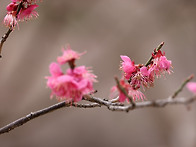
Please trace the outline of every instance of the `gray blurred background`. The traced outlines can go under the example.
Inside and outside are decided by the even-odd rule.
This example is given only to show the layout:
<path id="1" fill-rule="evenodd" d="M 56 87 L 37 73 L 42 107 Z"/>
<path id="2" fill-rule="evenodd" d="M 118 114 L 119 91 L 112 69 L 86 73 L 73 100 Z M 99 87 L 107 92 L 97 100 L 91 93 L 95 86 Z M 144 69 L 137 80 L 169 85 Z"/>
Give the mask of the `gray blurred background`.
<path id="1" fill-rule="evenodd" d="M 79 52 L 88 51 L 77 63 L 77 65 L 85 65 L 93 67 L 94 72 L 98 77 L 99 82 L 94 85 L 98 92 L 95 96 L 108 98 L 110 92 L 110 88 L 115 84 L 113 77 L 116 75 L 120 77 L 119 65 L 120 61 L 120 55 L 128 55 L 137 63 L 145 63 L 149 57 L 154 48 L 163 41 L 165 42 L 163 49 L 166 53 L 167 58 L 172 60 L 173 68 L 174 73 L 163 78 L 155 81 L 155 87 L 144 92 L 148 100 L 166 98 L 174 93 L 183 80 L 192 73 L 196 73 L 195 65 L 196 61 L 196 1 L 194 0 L 122 0 L 68 0 L 48 1 L 44 0 L 37 9 L 40 16 L 37 19 L 26 22 L 19 23 L 20 30 L 16 29 L 10 36 L 4 45 L 3 50 L 3 57 L 0 61 L 0 126 L 3 126 L 29 113 L 57 103 L 56 99 L 50 100 L 50 89 L 46 89 L 46 80 L 43 78 L 49 74 L 48 67 L 52 61 L 56 61 L 56 57 L 61 55 L 61 47 L 70 44 L 73 49 Z M 84 109 L 70 108 L 64 108 L 36 119 L 6 134 L 0 136 L 0 147 L 40 147 L 38 146 L 57 147 L 106 147 L 110 146 L 115 147 L 123 146 L 142 147 L 196 147 L 196 104 L 193 103 L 189 112 L 185 106 L 170 106 L 163 108 L 150 108 L 135 110 L 128 113 L 108 111 L 106 108 Z M 0 20 L 2 21 L 6 13 L 5 9 L 9 1 L 7 0 L 1 0 L 0 7 Z M 1 24 L 0 31 L 1 37 L 8 30 Z M 179 96 L 191 96 L 186 88 Z"/>

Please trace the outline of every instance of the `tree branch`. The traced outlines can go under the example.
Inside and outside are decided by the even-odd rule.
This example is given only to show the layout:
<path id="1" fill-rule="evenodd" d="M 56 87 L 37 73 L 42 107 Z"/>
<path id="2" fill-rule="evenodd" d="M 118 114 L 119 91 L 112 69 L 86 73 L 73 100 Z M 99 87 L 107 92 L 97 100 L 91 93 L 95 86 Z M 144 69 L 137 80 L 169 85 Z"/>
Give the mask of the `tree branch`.
<path id="1" fill-rule="evenodd" d="M 80 108 L 89 108 L 100 107 L 100 104 L 95 103 L 89 104 L 84 104 L 70 103 L 72 102 L 67 103 L 64 101 L 59 103 L 58 103 L 46 108 L 39 110 L 35 112 L 31 112 L 31 113 L 13 122 L 12 122 L 9 124 L 1 128 L 0 129 L 0 134 L 2 134 L 10 131 L 17 127 L 18 127 L 24 124 L 33 119 L 41 116 L 56 110 L 60 109 L 60 108 L 72 106 Z"/>
<path id="2" fill-rule="evenodd" d="M 97 107 L 106 106 L 109 110 L 114 111 L 123 111 L 128 112 L 131 110 L 138 109 L 138 108 L 157 107 L 163 107 L 167 105 L 182 104 L 186 105 L 187 104 L 194 102 L 196 100 L 196 96 L 194 96 L 190 98 L 182 98 L 184 97 L 174 99 L 171 97 L 164 99 L 152 101 L 148 101 L 138 102 L 133 106 L 132 104 L 128 105 L 125 105 L 118 102 L 114 102 L 99 98 L 90 96 L 88 95 L 89 96 L 85 96 L 85 100 L 94 103 L 86 104 L 81 104 L 73 103 L 69 102 L 67 103 L 64 101 L 43 109 L 39 110 L 35 112 L 31 112 L 31 113 L 1 128 L 0 129 L 0 134 L 2 134 L 10 131 L 24 124 L 33 119 L 41 116 L 46 114 L 64 107 L 69 107 L 71 106 L 79 108 L 93 108 Z"/>
<path id="3" fill-rule="evenodd" d="M 114 105 L 116 104 L 109 101 L 106 101 L 100 98 L 92 97 L 89 99 L 89 98 L 86 100 L 93 102 L 100 103 L 98 104 L 106 106 L 109 110 L 116 111 L 125 111 L 127 112 L 131 110 L 140 108 L 149 107 L 163 107 L 167 105 L 178 104 L 184 104 L 184 105 L 194 102 L 196 100 L 196 96 L 194 96 L 190 98 L 178 98 L 174 99 L 171 97 L 164 99 L 160 99 L 153 101 L 147 101 L 139 102 L 135 103 L 135 105 L 134 107 L 131 103 L 131 105 L 122 105 L 124 104 L 118 105 Z"/>
<path id="4" fill-rule="evenodd" d="M 131 110 L 140 108 L 155 107 L 165 107 L 167 105 L 181 104 L 186 105 L 195 101 L 196 101 L 196 96 L 189 98 L 182 98 L 184 97 L 174 99 L 171 97 L 165 99 L 152 101 L 147 101 L 135 103 L 135 104 L 134 108 L 132 105 L 122 106 L 109 106 L 108 109 L 114 111 L 124 111 L 129 112 Z"/>

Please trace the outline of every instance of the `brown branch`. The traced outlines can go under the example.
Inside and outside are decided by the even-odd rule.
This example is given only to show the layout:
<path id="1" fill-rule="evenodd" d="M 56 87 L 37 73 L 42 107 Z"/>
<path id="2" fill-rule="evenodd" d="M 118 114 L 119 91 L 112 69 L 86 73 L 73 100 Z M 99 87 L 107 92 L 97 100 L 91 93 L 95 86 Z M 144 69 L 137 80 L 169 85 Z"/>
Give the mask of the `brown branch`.
<path id="1" fill-rule="evenodd" d="M 109 106 L 108 109 L 112 111 L 124 111 L 129 112 L 131 110 L 140 108 L 155 107 L 160 107 L 158 108 L 165 107 L 167 105 L 181 104 L 186 105 L 195 101 L 196 101 L 196 96 L 189 98 L 178 98 L 174 99 L 170 97 L 165 99 L 152 101 L 147 101 L 135 103 L 135 104 L 134 108 L 132 105 L 122 106 Z"/>
<path id="2" fill-rule="evenodd" d="M 3 35 L 1 40 L 0 43 L 0 59 L 2 57 L 1 54 L 3 45 L 5 41 L 6 41 L 10 34 L 13 30 L 13 28 L 9 28 L 7 32 Z"/>
<path id="3" fill-rule="evenodd" d="M 196 96 L 189 98 L 178 98 L 174 99 L 171 97 L 164 99 L 152 101 L 148 101 L 138 102 L 133 106 L 132 104 L 130 105 L 125 105 L 121 103 L 109 101 L 104 99 L 93 97 L 89 95 L 86 95 L 84 99 L 82 99 L 94 103 L 86 104 L 79 104 L 71 102 L 67 103 L 65 102 L 61 102 L 46 108 L 39 110 L 35 112 L 31 112 L 31 113 L 11 123 L 1 128 L 0 129 L 0 134 L 2 134 L 10 131 L 24 124 L 33 119 L 41 116 L 46 114 L 64 107 L 69 107 L 71 106 L 81 108 L 90 108 L 101 107 L 102 105 L 107 107 L 109 110 L 114 111 L 123 111 L 128 112 L 131 110 L 138 109 L 138 108 L 157 107 L 163 107 L 167 105 L 179 104 L 183 104 L 185 105 L 193 102 L 196 101 Z"/>
<path id="4" fill-rule="evenodd" d="M 171 97 L 165 99 L 161 99 L 153 101 L 147 101 L 139 102 L 135 103 L 135 105 L 134 107 L 131 103 L 131 105 L 122 105 L 124 104 L 118 105 L 114 105 L 116 104 L 109 101 L 106 101 L 100 98 L 93 97 L 86 99 L 91 102 L 95 102 L 101 105 L 103 105 L 107 107 L 108 107 L 109 110 L 116 111 L 125 111 L 127 112 L 131 110 L 140 108 L 149 107 L 163 107 L 167 105 L 178 104 L 183 104 L 185 105 L 193 102 L 196 101 L 196 96 L 189 98 L 178 98 L 174 99 Z"/>
<path id="5" fill-rule="evenodd" d="M 74 103 L 68 102 L 70 103 L 63 102 L 59 102 L 61 103 L 58 103 L 49 107 L 39 110 L 35 112 L 31 112 L 31 113 L 13 122 L 1 128 L 0 129 L 0 134 L 2 134 L 10 131 L 17 127 L 18 127 L 24 124 L 33 119 L 46 114 L 59 109 L 65 107 L 73 106 L 79 108 L 89 108 L 100 107 L 100 104 L 95 103 L 89 104 L 80 104 Z"/>

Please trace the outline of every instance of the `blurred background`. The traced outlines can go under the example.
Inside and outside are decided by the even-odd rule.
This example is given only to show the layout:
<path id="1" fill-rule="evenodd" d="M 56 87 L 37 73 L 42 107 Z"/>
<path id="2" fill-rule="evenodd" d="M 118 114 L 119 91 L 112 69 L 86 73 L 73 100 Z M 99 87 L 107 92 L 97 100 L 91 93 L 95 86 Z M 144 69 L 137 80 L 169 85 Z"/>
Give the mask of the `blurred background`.
<path id="1" fill-rule="evenodd" d="M 15 120 L 32 112 L 57 103 L 56 99 L 50 100 L 50 90 L 46 86 L 46 80 L 44 77 L 49 75 L 48 67 L 51 62 L 56 61 L 56 57 L 62 54 L 60 49 L 69 43 L 73 49 L 79 52 L 88 51 L 77 63 L 77 65 L 84 65 L 92 67 L 94 72 L 98 77 L 99 82 L 94 85 L 98 92 L 96 96 L 104 98 L 108 98 L 110 92 L 110 88 L 115 84 L 113 77 L 116 75 L 120 77 L 119 65 L 120 61 L 120 55 L 127 55 L 137 63 L 145 63 L 150 56 L 152 51 L 156 47 L 164 40 L 165 44 L 162 50 L 165 51 L 168 59 L 172 60 L 173 70 L 174 74 L 168 75 L 164 78 L 156 80 L 155 87 L 150 89 L 144 93 L 149 100 L 166 98 L 174 93 L 186 77 L 192 73 L 196 74 L 196 70 L 195 66 L 196 60 L 196 0 L 147 0 L 84 0 L 80 1 L 74 0 L 68 0 L 48 1 L 44 0 L 37 9 L 40 16 L 36 19 L 26 22 L 19 23 L 19 30 L 17 29 L 12 33 L 5 43 L 2 52 L 3 57 L 0 61 L 0 125 L 1 127 Z M 66 146 L 71 147 L 106 147 L 110 146 L 115 147 L 123 146 L 152 147 L 196 147 L 196 104 L 193 103 L 189 112 L 185 106 L 180 105 L 170 106 L 163 108 L 148 108 L 131 111 L 129 113 L 108 111 L 106 107 L 90 109 L 64 108 L 31 121 L 24 125 L 6 134 L 0 135 L 0 147 L 36 147 L 40 146 L 55 147 L 62 147 Z M 1 0 L 0 9 L 0 18 L 1 22 L 6 14 L 6 6 L 11 1 Z M 185 88 L 179 96 L 191 97 L 191 94 Z M 8 30 L 2 24 L 0 28 L 0 37 Z"/>

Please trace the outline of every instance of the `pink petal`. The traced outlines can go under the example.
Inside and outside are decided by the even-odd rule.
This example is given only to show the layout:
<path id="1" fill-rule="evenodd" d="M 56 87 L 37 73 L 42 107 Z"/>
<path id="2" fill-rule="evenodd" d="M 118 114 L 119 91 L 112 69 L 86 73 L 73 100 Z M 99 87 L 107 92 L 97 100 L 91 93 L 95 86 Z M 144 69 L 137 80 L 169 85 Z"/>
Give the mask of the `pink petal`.
<path id="1" fill-rule="evenodd" d="M 31 5 L 26 8 L 22 9 L 18 16 L 19 19 L 22 20 L 27 19 L 31 19 L 33 17 L 37 17 L 38 15 L 39 14 L 35 11 L 33 10 L 39 6 L 37 5 Z"/>
<path id="2" fill-rule="evenodd" d="M 50 64 L 49 69 L 52 76 L 59 76 L 63 74 L 59 64 L 58 64 L 54 62 Z"/>
<path id="3" fill-rule="evenodd" d="M 124 102 L 126 99 L 127 97 L 123 94 L 125 93 L 120 92 L 119 96 L 119 100 L 120 102 Z"/>
<path id="4" fill-rule="evenodd" d="M 126 62 L 131 62 L 131 59 L 127 56 L 122 55 L 120 56 L 123 61 Z"/>
<path id="5" fill-rule="evenodd" d="M 63 49 L 62 52 L 63 50 L 63 55 L 58 57 L 57 60 L 58 63 L 61 64 L 61 65 L 66 63 L 72 60 L 75 60 L 81 58 L 79 57 L 85 53 L 86 52 L 82 53 L 79 53 L 71 49 L 72 48 L 68 45 L 65 51 L 64 47 Z"/>
<path id="6" fill-rule="evenodd" d="M 147 67 L 144 66 L 140 68 L 140 70 L 143 76 L 149 76 L 149 73 Z"/>
<path id="7" fill-rule="evenodd" d="M 159 60 L 159 67 L 164 70 L 169 70 L 171 66 L 171 61 L 170 60 L 166 60 L 168 59 L 164 56 L 161 56 Z"/>
<path id="8" fill-rule="evenodd" d="M 120 56 L 123 61 L 121 64 L 123 65 L 121 67 L 124 72 L 124 75 L 127 80 L 129 80 L 130 76 L 131 78 L 132 73 L 136 71 L 136 68 L 133 61 L 131 61 L 131 59 L 127 56 L 121 56 L 123 55 Z"/>

